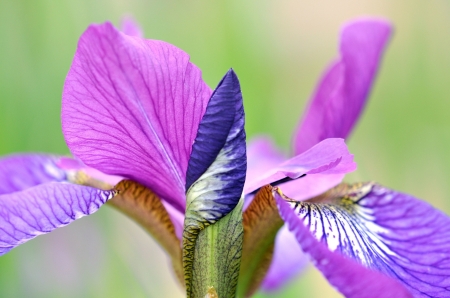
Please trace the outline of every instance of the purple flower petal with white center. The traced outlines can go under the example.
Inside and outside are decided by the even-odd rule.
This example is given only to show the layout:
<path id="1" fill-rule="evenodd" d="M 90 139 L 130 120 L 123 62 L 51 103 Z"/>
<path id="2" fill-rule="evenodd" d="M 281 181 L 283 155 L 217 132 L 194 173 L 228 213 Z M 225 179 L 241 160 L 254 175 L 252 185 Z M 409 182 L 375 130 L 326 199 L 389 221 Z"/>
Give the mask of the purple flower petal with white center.
<path id="1" fill-rule="evenodd" d="M 67 183 L 50 182 L 25 189 L 25 190 L 0 195 L 0 255 L 5 253 L 17 246 L 39 235 L 50 232 L 55 229 L 66 225 L 79 218 L 96 212 L 98 208 L 114 195 L 115 191 L 105 191 L 83 186 Z"/>
<path id="2" fill-rule="evenodd" d="M 56 165 L 61 158 L 53 155 L 39 154 L 18 154 L 0 158 L 0 194 L 6 194 L 27 189 L 27 188 L 46 183 L 51 182 L 67 181 L 67 173 Z"/>
<path id="3" fill-rule="evenodd" d="M 345 144 L 343 139 L 326 139 L 302 154 L 290 159 L 250 182 L 244 187 L 244 193 L 247 194 L 252 192 L 265 185 L 280 181 L 286 178 L 293 179 L 297 179 L 304 175 L 312 175 L 321 173 L 334 174 L 343 174 L 356 170 L 356 164 L 353 160 L 353 155 L 350 154 Z"/>
<path id="4" fill-rule="evenodd" d="M 379 297 L 386 292 L 395 297 L 402 297 L 402 291 L 397 284 L 387 280 L 396 280 L 415 297 L 447 297 L 450 293 L 450 223 L 450 218 L 428 204 L 409 195 L 397 192 L 372 183 L 351 185 L 341 185 L 320 196 L 305 202 L 294 201 L 275 193 L 282 218 L 288 223 L 290 230 L 294 232 L 303 250 L 308 253 L 322 272 L 335 287 L 348 297 L 360 297 L 369 295 Z M 358 276 L 358 286 L 351 279 Z"/>
<path id="5" fill-rule="evenodd" d="M 364 107 L 378 68 L 384 50 L 391 33 L 391 25 L 384 20 L 370 19 L 363 19 L 358 21 L 354 21 L 345 26 L 342 31 L 340 46 L 340 59 L 332 64 L 321 80 L 300 124 L 295 135 L 294 144 L 295 154 L 300 154 L 319 142 L 327 138 L 347 138 L 358 119 Z"/>
<path id="6" fill-rule="evenodd" d="M 142 183 L 179 210 L 184 212 L 186 173 L 189 158 L 198 127 L 211 94 L 211 90 L 202 80 L 200 70 L 190 62 L 188 55 L 179 49 L 162 41 L 148 40 L 126 35 L 118 31 L 109 23 L 90 26 L 80 39 L 75 57 L 64 86 L 62 109 L 62 122 L 65 139 L 72 153 L 87 165 L 107 174 L 122 176 Z"/>

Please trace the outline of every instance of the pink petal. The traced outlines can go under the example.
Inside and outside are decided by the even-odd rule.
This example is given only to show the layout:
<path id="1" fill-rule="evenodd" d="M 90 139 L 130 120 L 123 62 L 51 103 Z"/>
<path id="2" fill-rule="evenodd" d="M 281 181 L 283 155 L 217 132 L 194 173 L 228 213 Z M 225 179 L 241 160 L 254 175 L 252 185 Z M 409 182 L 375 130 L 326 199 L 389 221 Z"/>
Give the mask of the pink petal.
<path id="1" fill-rule="evenodd" d="M 247 163 L 248 167 L 247 168 L 246 185 L 252 181 L 259 178 L 261 174 L 271 170 L 286 160 L 286 157 L 281 153 L 279 151 L 273 143 L 270 138 L 266 137 L 259 137 L 250 141 L 247 147 Z"/>
<path id="2" fill-rule="evenodd" d="M 180 243 L 181 243 L 185 216 L 184 212 L 181 212 L 173 207 L 173 206 L 162 200 L 163 201 L 161 201 L 166 209 L 175 228 L 175 232 L 176 236 L 180 239 Z"/>
<path id="3" fill-rule="evenodd" d="M 350 154 L 343 139 L 326 139 L 302 154 L 290 159 L 274 168 L 270 171 L 262 174 L 254 180 L 249 182 L 244 188 L 244 194 L 248 194 L 263 186 L 283 179 L 287 177 L 292 179 L 296 179 L 305 174 L 312 175 L 321 173 L 334 174 L 343 174 L 356 170 L 356 164 L 353 160 L 353 155 Z"/>
<path id="4" fill-rule="evenodd" d="M 128 36 L 118 31 L 109 23 L 89 27 L 80 39 L 75 56 L 64 86 L 62 109 L 62 123 L 65 139 L 73 154 L 87 165 L 107 174 L 122 176 L 144 184 L 181 211 L 185 205 L 185 182 L 187 165 L 200 120 L 205 110 L 211 91 L 202 80 L 200 70 L 189 61 L 189 56 L 178 48 L 164 42 Z"/>
<path id="5" fill-rule="evenodd" d="M 103 183 L 110 184 L 111 188 L 120 182 L 124 178 L 120 176 L 110 175 L 105 174 L 93 168 L 85 166 L 80 160 L 66 157 L 62 157 L 57 161 L 57 166 L 67 172 L 76 171 L 80 171 L 90 177 Z"/>
<path id="6" fill-rule="evenodd" d="M 143 36 L 143 32 L 139 25 L 137 24 L 133 18 L 129 17 L 125 17 L 122 21 L 122 32 L 126 34 L 126 35 L 139 37 L 142 38 Z"/>
<path id="7" fill-rule="evenodd" d="M 250 141 L 247 147 L 247 171 L 245 184 L 244 189 L 254 181 L 259 179 L 263 174 L 268 172 L 287 159 L 279 151 L 273 143 L 269 137 L 258 137 Z M 246 209 L 253 199 L 254 195 L 246 195 L 243 209 L 246 210 Z"/>
<path id="8" fill-rule="evenodd" d="M 333 62 L 319 83 L 300 124 L 297 129 L 294 139 L 294 153 L 300 154 L 326 138 L 347 138 L 362 112 L 376 75 L 384 49 L 391 33 L 391 26 L 387 21 L 376 19 L 361 19 L 347 24 L 342 30 L 340 46 L 340 60 Z"/>
<path id="9" fill-rule="evenodd" d="M 296 180 L 289 181 L 284 183 L 279 186 L 283 193 L 292 198 L 296 200 L 302 201 L 313 197 L 321 194 L 333 187 L 341 183 L 345 176 L 345 174 L 332 174 L 325 170 L 324 172 L 316 174 L 311 174 Z"/>

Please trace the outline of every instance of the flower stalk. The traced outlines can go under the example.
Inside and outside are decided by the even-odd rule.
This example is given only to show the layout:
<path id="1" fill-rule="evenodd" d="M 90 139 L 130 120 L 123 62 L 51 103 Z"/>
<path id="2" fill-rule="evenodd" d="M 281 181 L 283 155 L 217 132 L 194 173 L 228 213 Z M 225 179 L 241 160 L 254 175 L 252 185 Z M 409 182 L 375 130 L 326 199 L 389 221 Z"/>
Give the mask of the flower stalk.
<path id="1" fill-rule="evenodd" d="M 239 204 L 227 215 L 214 224 L 207 227 L 198 234 L 194 250 L 194 257 L 192 267 L 192 288 L 189 297 L 203 297 L 204 293 L 210 291 L 211 286 L 213 288 L 217 297 L 230 298 L 235 297 L 240 267 L 244 234 L 242 220 L 242 211 L 243 199 Z"/>

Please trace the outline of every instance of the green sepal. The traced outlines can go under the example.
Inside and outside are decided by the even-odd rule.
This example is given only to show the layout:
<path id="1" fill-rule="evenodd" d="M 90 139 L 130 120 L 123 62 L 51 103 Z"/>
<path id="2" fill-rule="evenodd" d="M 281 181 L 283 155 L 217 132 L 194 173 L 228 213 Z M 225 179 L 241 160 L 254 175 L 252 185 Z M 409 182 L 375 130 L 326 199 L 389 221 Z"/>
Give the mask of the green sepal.
<path id="1" fill-rule="evenodd" d="M 276 235 L 284 223 L 279 214 L 276 202 L 272 195 L 273 187 L 268 185 L 261 188 L 257 193 L 243 214 L 244 236 L 244 244 L 242 254 L 242 260 L 238 282 L 237 297 L 241 298 L 252 296 L 260 286 L 271 264 Z"/>

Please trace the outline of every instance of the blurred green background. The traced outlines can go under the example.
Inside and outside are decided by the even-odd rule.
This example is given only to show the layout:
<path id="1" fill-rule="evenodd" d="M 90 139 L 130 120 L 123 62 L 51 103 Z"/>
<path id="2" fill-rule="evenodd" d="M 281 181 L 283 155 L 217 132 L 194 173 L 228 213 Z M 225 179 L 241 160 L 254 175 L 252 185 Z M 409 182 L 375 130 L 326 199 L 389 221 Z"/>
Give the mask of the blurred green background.
<path id="1" fill-rule="evenodd" d="M 247 118 L 247 133 L 250 138 L 258 134 L 269 134 L 287 152 L 290 146 L 291 135 L 320 74 L 329 62 L 337 56 L 338 35 L 341 24 L 357 16 L 366 15 L 382 16 L 392 21 L 395 27 L 395 33 L 388 48 L 367 108 L 349 142 L 350 149 L 358 162 L 358 170 L 347 177 L 348 181 L 374 180 L 392 188 L 413 194 L 428 201 L 448 214 L 450 210 L 450 5 L 449 1 L 377 0 L 343 1 L 261 1 L 145 1 L 135 0 L 98 1 L 2 0 L 0 4 L 0 155 L 18 152 L 46 152 L 68 154 L 60 126 L 61 91 L 79 37 L 89 24 L 109 20 L 118 26 L 124 15 L 132 15 L 142 26 L 147 38 L 165 40 L 185 50 L 203 71 L 204 78 L 211 87 L 215 86 L 228 68 L 233 67 L 241 79 Z M 182 293 L 172 276 L 166 257 L 156 244 L 135 224 L 109 207 L 104 207 L 96 214 L 23 245 L 0 258 L 0 297 L 183 297 Z M 313 267 L 289 285 L 283 292 L 259 297 L 333 297 L 338 295 Z"/>

